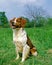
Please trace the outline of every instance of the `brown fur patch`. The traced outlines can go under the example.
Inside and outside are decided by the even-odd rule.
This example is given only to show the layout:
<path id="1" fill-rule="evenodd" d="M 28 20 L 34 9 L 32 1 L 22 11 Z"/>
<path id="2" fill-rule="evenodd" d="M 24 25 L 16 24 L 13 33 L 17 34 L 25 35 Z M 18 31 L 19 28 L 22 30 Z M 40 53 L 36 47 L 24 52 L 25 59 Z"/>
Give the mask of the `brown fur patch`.
<path id="1" fill-rule="evenodd" d="M 20 17 L 21 18 L 18 18 L 16 19 L 17 23 L 21 26 L 19 27 L 24 27 L 26 23 L 26 20 Z"/>
<path id="2" fill-rule="evenodd" d="M 33 47 L 34 47 L 31 41 L 27 35 L 27 43 L 29 46 L 31 50 Z"/>
<path id="3" fill-rule="evenodd" d="M 14 16 L 14 18 L 10 20 L 10 27 L 12 27 L 12 23 L 14 22 L 15 18 Z"/>
<path id="4" fill-rule="evenodd" d="M 37 51 L 36 48 L 33 47 L 30 51 L 32 52 L 30 53 L 33 53 Z"/>
<path id="5" fill-rule="evenodd" d="M 26 20 L 24 18 L 20 17 L 19 18 L 14 18 L 10 20 L 10 26 L 14 28 L 20 28 L 25 26 L 26 22 Z M 16 19 L 16 23 L 15 23 L 15 19 Z M 14 25 L 12 25 L 14 23 L 16 24 Z"/>

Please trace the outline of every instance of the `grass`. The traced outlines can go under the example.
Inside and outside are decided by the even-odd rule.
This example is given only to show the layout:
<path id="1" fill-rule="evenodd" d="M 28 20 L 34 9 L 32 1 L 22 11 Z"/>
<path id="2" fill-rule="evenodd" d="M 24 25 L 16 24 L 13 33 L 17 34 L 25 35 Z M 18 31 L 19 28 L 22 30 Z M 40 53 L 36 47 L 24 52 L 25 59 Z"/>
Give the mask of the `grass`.
<path id="1" fill-rule="evenodd" d="M 52 65 L 52 27 L 44 27 L 46 28 L 43 27 L 41 28 L 26 28 L 27 33 L 29 36 L 34 46 L 36 46 L 38 52 L 38 56 L 36 57 L 32 56 L 27 59 L 27 60 L 22 63 L 21 62 L 21 58 L 17 60 L 15 60 L 16 56 L 15 49 L 15 47 L 12 40 L 12 30 L 9 28 L 0 28 L 0 65 Z"/>

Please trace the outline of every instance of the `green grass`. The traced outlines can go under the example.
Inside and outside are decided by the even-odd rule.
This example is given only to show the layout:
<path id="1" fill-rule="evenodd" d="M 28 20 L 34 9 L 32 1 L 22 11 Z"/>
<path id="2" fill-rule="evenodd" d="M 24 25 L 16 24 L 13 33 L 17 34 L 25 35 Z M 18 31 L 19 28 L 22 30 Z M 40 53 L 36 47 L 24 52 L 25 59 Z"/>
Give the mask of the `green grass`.
<path id="1" fill-rule="evenodd" d="M 17 60 L 15 60 L 16 56 L 15 49 L 15 47 L 12 40 L 12 30 L 9 28 L 0 28 L 0 65 L 52 65 L 52 27 L 45 27 L 47 28 L 43 27 L 41 28 L 26 28 L 27 33 L 29 36 L 34 46 L 36 46 L 38 52 L 38 56 L 36 57 L 32 56 L 27 59 L 27 60 L 22 63 L 21 62 L 21 58 Z"/>

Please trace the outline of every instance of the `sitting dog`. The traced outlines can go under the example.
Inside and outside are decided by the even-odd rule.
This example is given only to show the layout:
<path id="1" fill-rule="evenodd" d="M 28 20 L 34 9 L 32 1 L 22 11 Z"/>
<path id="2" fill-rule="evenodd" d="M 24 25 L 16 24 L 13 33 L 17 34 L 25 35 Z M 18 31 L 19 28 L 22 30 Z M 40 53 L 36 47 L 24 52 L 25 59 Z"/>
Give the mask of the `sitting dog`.
<path id="1" fill-rule="evenodd" d="M 32 45 L 31 41 L 28 36 L 25 30 L 24 29 L 24 25 L 25 27 L 26 20 L 21 17 L 19 18 L 14 18 L 10 20 L 10 24 L 13 31 L 13 41 L 15 45 L 16 49 L 16 53 L 17 55 L 16 59 L 19 59 L 19 52 L 23 53 L 22 54 L 22 62 L 28 57 L 30 53 L 35 56 L 37 56 L 37 52 L 36 48 Z"/>

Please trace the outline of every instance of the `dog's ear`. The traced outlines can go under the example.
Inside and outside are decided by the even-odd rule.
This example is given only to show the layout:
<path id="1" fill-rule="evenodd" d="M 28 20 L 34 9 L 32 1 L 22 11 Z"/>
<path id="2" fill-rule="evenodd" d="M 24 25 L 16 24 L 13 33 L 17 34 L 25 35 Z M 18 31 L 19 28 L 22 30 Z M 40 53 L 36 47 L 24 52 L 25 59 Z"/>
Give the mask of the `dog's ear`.
<path id="1" fill-rule="evenodd" d="M 26 23 L 26 20 L 22 18 L 21 19 L 21 26 L 24 27 Z"/>

